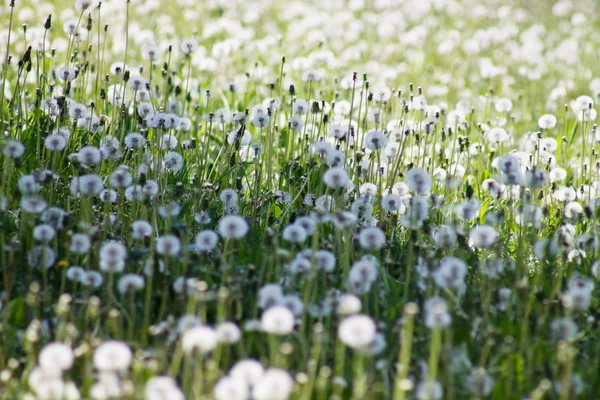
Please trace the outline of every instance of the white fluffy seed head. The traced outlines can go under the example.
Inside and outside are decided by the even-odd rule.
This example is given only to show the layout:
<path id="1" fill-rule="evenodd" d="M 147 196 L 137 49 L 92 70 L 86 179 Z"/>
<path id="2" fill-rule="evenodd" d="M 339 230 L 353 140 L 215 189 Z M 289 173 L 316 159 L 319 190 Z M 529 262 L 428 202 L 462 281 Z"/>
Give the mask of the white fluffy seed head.
<path id="1" fill-rule="evenodd" d="M 75 357 L 72 348 L 66 344 L 58 342 L 47 344 L 40 352 L 39 357 L 39 363 L 41 368 L 48 371 L 58 370 L 62 372 L 70 369 L 74 363 Z"/>
<path id="2" fill-rule="evenodd" d="M 240 239 L 246 236 L 249 230 L 248 224 L 242 217 L 235 215 L 228 215 L 223 217 L 219 221 L 219 232 L 223 238 L 228 239 Z"/>
<path id="3" fill-rule="evenodd" d="M 545 130 L 551 129 L 555 127 L 557 122 L 557 118 L 552 114 L 545 114 L 541 116 L 540 116 L 538 120 L 538 126 L 542 129 L 547 129 Z"/>
<path id="4" fill-rule="evenodd" d="M 376 326 L 372 318 L 366 315 L 360 314 L 352 315 L 343 319 L 338 328 L 338 337 L 345 345 L 354 349 L 360 349 L 369 346 L 374 340 L 376 332 Z"/>
<path id="5" fill-rule="evenodd" d="M 429 193 L 432 187 L 432 180 L 428 173 L 424 170 L 420 168 L 414 167 L 407 172 L 406 177 L 406 182 L 408 186 L 412 191 L 416 193 L 423 194 Z"/>
<path id="6" fill-rule="evenodd" d="M 385 234 L 380 228 L 376 227 L 368 227 L 360 231 L 359 236 L 359 243 L 362 248 L 368 250 L 378 250 L 382 248 L 385 243 Z"/>
<path id="7" fill-rule="evenodd" d="M 295 322 L 293 313 L 287 308 L 283 306 L 274 306 L 264 311 L 261 320 L 261 329 L 268 334 L 278 335 L 286 335 L 291 333 L 294 328 Z"/>
<path id="8" fill-rule="evenodd" d="M 425 325 L 430 328 L 434 328 L 438 327 L 441 328 L 445 327 L 449 325 L 451 321 L 451 317 L 448 311 L 448 307 L 446 301 L 439 297 L 433 297 L 426 300 L 424 304 L 424 311 Z"/>
<path id="9" fill-rule="evenodd" d="M 201 252 L 206 252 L 210 251 L 216 247 L 218 243 L 219 239 L 217 233 L 211 230 L 203 230 L 197 234 L 195 243 L 196 245 L 196 249 Z"/>
<path id="10" fill-rule="evenodd" d="M 286 226 L 283 230 L 282 235 L 283 240 L 293 243 L 300 244 L 304 242 L 308 236 L 306 230 L 300 225 L 295 223 Z"/>
<path id="11" fill-rule="evenodd" d="M 185 396 L 173 378 L 168 376 L 154 376 L 147 381 L 145 387 L 144 392 L 146 400 L 162 400 L 166 399 L 173 400 L 185 400 Z"/>
<path id="12" fill-rule="evenodd" d="M 248 386 L 252 386 L 256 384 L 261 378 L 263 376 L 265 371 L 262 365 L 258 361 L 251 359 L 243 359 L 234 364 L 230 371 L 230 376 L 245 382 Z"/>
<path id="13" fill-rule="evenodd" d="M 213 393 L 215 400 L 247 400 L 249 397 L 249 385 L 243 380 L 239 378 L 231 376 L 224 376 L 217 381 L 214 387 Z"/>
<path id="14" fill-rule="evenodd" d="M 288 399 L 292 392 L 294 385 L 294 381 L 288 372 L 282 369 L 274 368 L 269 368 L 253 387 L 252 392 L 252 398 L 255 400 L 283 400 Z"/>
<path id="15" fill-rule="evenodd" d="M 484 225 L 479 225 L 472 228 L 469 233 L 469 241 L 473 247 L 480 249 L 487 249 L 493 246 L 496 242 L 499 236 L 498 232 L 492 226 Z"/>
<path id="16" fill-rule="evenodd" d="M 132 352 L 128 345 L 123 342 L 115 340 L 111 340 L 103 343 L 95 349 L 93 360 L 94 365 L 100 372 L 121 372 L 128 369 L 133 357 Z"/>
<path id="17" fill-rule="evenodd" d="M 117 286 L 118 289 L 121 294 L 125 294 L 138 291 L 144 288 L 145 284 L 144 278 L 142 276 L 135 274 L 124 274 L 119 280 Z"/>
<path id="18" fill-rule="evenodd" d="M 366 149 L 373 151 L 377 151 L 385 147 L 387 142 L 387 139 L 383 132 L 374 130 L 367 133 L 364 139 L 364 145 Z"/>
<path id="19" fill-rule="evenodd" d="M 218 337 L 220 343 L 231 344 L 237 343 L 241 338 L 241 331 L 239 327 L 233 322 L 225 321 L 216 326 L 216 330 Z"/>
<path id="20" fill-rule="evenodd" d="M 330 188 L 335 190 L 336 189 L 340 189 L 344 188 L 348 185 L 349 181 L 349 176 L 347 172 L 344 168 L 340 167 L 331 167 L 324 173 L 323 178 L 324 183 Z"/>
<path id="21" fill-rule="evenodd" d="M 182 347 L 183 351 L 189 353 L 196 350 L 203 354 L 211 352 L 217 345 L 219 340 L 219 337 L 216 331 L 212 328 L 207 326 L 202 325 L 200 326 L 193 327 L 185 331 L 182 338 Z"/>
<path id="22" fill-rule="evenodd" d="M 182 246 L 180 239 L 176 235 L 167 234 L 169 235 L 164 235 L 156 239 L 155 247 L 158 254 L 163 255 L 174 256 L 178 255 L 181 250 Z"/>

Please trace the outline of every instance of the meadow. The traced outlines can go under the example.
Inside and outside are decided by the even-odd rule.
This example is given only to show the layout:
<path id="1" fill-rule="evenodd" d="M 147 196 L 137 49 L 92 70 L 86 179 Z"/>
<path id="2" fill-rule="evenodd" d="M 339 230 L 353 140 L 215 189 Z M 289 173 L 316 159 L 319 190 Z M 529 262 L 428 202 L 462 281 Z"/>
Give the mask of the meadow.
<path id="1" fill-rule="evenodd" d="M 283 400 L 596 399 L 600 390 L 600 344 L 598 282 L 600 270 L 600 132 L 595 124 L 600 90 L 600 3 L 584 0 L 298 0 L 105 0 L 48 1 L 0 0 L 0 399 L 47 400 Z"/>

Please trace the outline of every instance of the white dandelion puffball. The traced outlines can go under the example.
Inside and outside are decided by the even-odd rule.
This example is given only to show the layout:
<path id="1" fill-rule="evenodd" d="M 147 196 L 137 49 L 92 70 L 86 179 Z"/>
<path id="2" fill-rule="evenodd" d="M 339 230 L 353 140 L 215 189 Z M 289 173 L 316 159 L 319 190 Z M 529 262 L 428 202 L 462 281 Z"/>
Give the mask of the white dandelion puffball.
<path id="1" fill-rule="evenodd" d="M 252 392 L 252 398 L 256 400 L 284 400 L 288 399 L 292 392 L 294 385 L 294 381 L 288 372 L 282 369 L 274 368 L 269 368 L 254 386 Z"/>
<path id="2" fill-rule="evenodd" d="M 125 342 L 114 340 L 106 341 L 96 348 L 93 359 L 95 368 L 103 372 L 115 372 L 124 371 L 128 369 L 131 363 L 133 355 L 129 346 Z"/>
<path id="3" fill-rule="evenodd" d="M 249 230 L 249 226 L 245 219 L 239 216 L 235 215 L 228 215 L 221 218 L 218 225 L 221 236 L 226 239 L 240 239 L 246 236 Z"/>
<path id="4" fill-rule="evenodd" d="M 368 227 L 360 231 L 359 236 L 359 243 L 362 248 L 368 250 L 378 250 L 382 248 L 385 243 L 385 234 L 380 228 L 376 227 Z"/>
<path id="5" fill-rule="evenodd" d="M 345 318 L 340 324 L 338 328 L 338 337 L 345 345 L 354 349 L 360 349 L 369 346 L 375 338 L 376 332 L 376 326 L 371 317 L 361 314 L 356 314 Z"/>
<path id="6" fill-rule="evenodd" d="M 206 326 L 197 326 L 186 330 L 182 338 L 182 349 L 186 352 L 190 352 L 197 350 L 202 353 L 208 353 L 216 347 L 219 341 L 219 337 L 217 333 L 213 328 Z"/>
<path id="7" fill-rule="evenodd" d="M 482 249 L 487 249 L 494 245 L 498 239 L 499 235 L 495 228 L 491 226 L 485 225 L 479 225 L 471 229 L 469 233 L 469 240 L 475 248 Z"/>
<path id="8" fill-rule="evenodd" d="M 47 344 L 41 351 L 39 357 L 39 364 L 42 369 L 49 371 L 55 371 L 53 370 L 64 371 L 69 370 L 73 365 L 75 357 L 73 351 L 69 345 L 58 342 Z"/>
<path id="9" fill-rule="evenodd" d="M 540 116 L 538 120 L 538 125 L 540 129 L 544 129 L 546 130 L 551 129 L 555 127 L 557 123 L 557 117 L 552 114 L 545 114 L 541 116 Z"/>
<path id="10" fill-rule="evenodd" d="M 174 400 L 185 400 L 185 396 L 174 379 L 168 376 L 154 376 L 147 381 L 145 387 L 144 392 L 146 400 L 161 400 L 165 399 Z"/>
<path id="11" fill-rule="evenodd" d="M 336 189 L 340 189 L 345 188 L 348 184 L 350 179 L 348 173 L 344 168 L 340 167 L 334 167 L 329 169 L 324 173 L 323 178 L 324 183 L 330 188 L 335 190 Z"/>
<path id="12" fill-rule="evenodd" d="M 294 328 L 295 322 L 293 313 L 287 308 L 283 306 L 275 306 L 267 309 L 262 315 L 260 325 L 262 330 L 267 333 L 277 335 L 286 335 L 292 332 Z"/>

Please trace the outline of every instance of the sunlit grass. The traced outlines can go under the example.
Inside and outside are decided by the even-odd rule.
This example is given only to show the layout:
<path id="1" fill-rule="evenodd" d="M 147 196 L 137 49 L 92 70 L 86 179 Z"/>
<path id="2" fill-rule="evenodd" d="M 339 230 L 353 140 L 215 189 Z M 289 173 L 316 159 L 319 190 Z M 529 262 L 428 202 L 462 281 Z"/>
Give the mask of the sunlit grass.
<path id="1" fill-rule="evenodd" d="M 599 389 L 596 281 L 600 276 L 598 226 L 600 184 L 595 104 L 599 93 L 597 6 L 594 2 L 398 1 L 185 1 L 4 2 L 0 9 L 0 270 L 0 398 L 7 399 L 397 399 L 591 399 Z"/>

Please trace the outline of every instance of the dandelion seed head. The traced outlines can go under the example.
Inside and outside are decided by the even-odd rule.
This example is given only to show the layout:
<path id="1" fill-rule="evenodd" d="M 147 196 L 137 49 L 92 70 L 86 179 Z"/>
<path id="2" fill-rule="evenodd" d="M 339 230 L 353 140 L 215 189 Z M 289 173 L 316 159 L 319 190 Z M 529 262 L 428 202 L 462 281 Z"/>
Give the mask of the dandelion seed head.
<path id="1" fill-rule="evenodd" d="M 376 326 L 373 320 L 369 316 L 361 314 L 354 314 L 343 319 L 339 325 L 338 330 L 338 337 L 345 345 L 354 349 L 360 349 L 369 346 L 375 338 L 376 332 Z"/>
<path id="2" fill-rule="evenodd" d="M 238 342 L 241 338 L 241 331 L 239 327 L 233 322 L 225 321 L 216 326 L 216 330 L 218 337 L 220 343 L 229 344 L 233 344 Z"/>
<path id="3" fill-rule="evenodd" d="M 40 351 L 39 358 L 39 364 L 42 369 L 46 371 L 50 371 L 58 369 L 60 371 L 70 370 L 73 365 L 75 357 L 72 348 L 66 344 L 59 342 L 54 342 L 49 344 L 48 344 Z"/>
<path id="4" fill-rule="evenodd" d="M 498 239 L 499 235 L 495 228 L 487 225 L 479 225 L 472 228 L 469 233 L 469 241 L 475 248 L 482 249 L 487 249 L 494 245 Z"/>
<path id="5" fill-rule="evenodd" d="M 67 141 L 63 135 L 57 134 L 54 134 L 47 136 L 44 142 L 45 144 L 46 149 L 50 151 L 61 151 L 65 149 L 67 142 Z"/>
<path id="6" fill-rule="evenodd" d="M 133 357 L 132 352 L 128 345 L 123 342 L 115 340 L 110 340 L 104 342 L 95 349 L 93 359 L 94 366 L 101 372 L 113 372 L 124 371 L 128 369 L 131 363 Z"/>
<path id="7" fill-rule="evenodd" d="M 42 197 L 36 196 L 27 196 L 22 198 L 21 203 L 21 207 L 23 210 L 25 212 L 33 214 L 40 214 L 46 209 L 47 205 L 46 201 Z"/>
<path id="8" fill-rule="evenodd" d="M 135 274 L 124 274 L 119 280 L 117 284 L 118 291 L 122 294 L 125 294 L 138 291 L 144 288 L 145 284 L 144 278 L 142 276 Z"/>
<path id="9" fill-rule="evenodd" d="M 474 199 L 469 199 L 458 205 L 455 210 L 456 215 L 461 219 L 468 221 L 471 221 L 477 218 L 479 215 L 481 204 L 479 200 L 472 198 Z"/>
<path id="10" fill-rule="evenodd" d="M 322 78 L 322 73 L 319 71 L 315 69 L 309 69 L 305 71 L 304 71 L 302 75 L 302 79 L 303 81 L 308 83 L 319 82 Z"/>
<path id="11" fill-rule="evenodd" d="M 151 44 L 148 44 L 143 47 L 142 52 L 142 56 L 146 61 L 155 62 L 161 59 L 162 55 L 162 52 L 159 47 L 156 46 Z"/>
<path id="12" fill-rule="evenodd" d="M 237 192 L 233 189 L 224 189 L 220 194 L 219 199 L 224 203 L 233 203 L 237 202 L 238 198 L 238 196 Z"/>
<path id="13" fill-rule="evenodd" d="M 219 232 L 221 236 L 227 240 L 230 239 L 240 239 L 246 236 L 249 230 L 249 226 L 247 222 L 241 217 L 236 215 L 228 215 L 223 217 L 219 221 Z"/>
<path id="14" fill-rule="evenodd" d="M 427 172 L 423 169 L 414 167 L 409 170 L 406 175 L 406 182 L 410 190 L 414 192 L 422 194 L 429 193 L 432 186 L 432 182 L 431 178 Z"/>
<path id="15" fill-rule="evenodd" d="M 460 258 L 449 256 L 442 259 L 442 260 L 433 274 L 433 278 L 437 286 L 443 288 L 457 288 L 461 291 L 464 284 L 464 282 L 468 269 L 466 264 Z"/>
<path id="16" fill-rule="evenodd" d="M 258 400 L 283 400 L 289 398 L 292 392 L 294 385 L 294 381 L 288 372 L 282 369 L 276 368 L 270 368 L 261 376 L 252 389 L 252 398 Z"/>
<path id="17" fill-rule="evenodd" d="M 217 233 L 211 230 L 203 230 L 197 234 L 196 239 L 196 247 L 198 251 L 203 252 L 209 252 L 217 246 L 219 239 Z"/>
<path id="18" fill-rule="evenodd" d="M 442 248 L 449 248 L 454 246 L 457 240 L 457 235 L 455 231 L 451 226 L 443 225 L 438 227 L 435 231 L 433 238 L 435 243 L 437 247 Z"/>
<path id="19" fill-rule="evenodd" d="M 347 316 L 348 315 L 356 314 L 360 312 L 362 308 L 362 303 L 360 299 L 356 296 L 352 294 L 347 293 L 342 295 L 341 295 L 337 301 L 337 310 L 336 308 L 338 314 Z"/>
<path id="20" fill-rule="evenodd" d="M 101 153 L 99 149 L 93 146 L 83 146 L 77 154 L 78 160 L 83 164 L 90 166 L 97 165 L 101 160 Z"/>
<path id="21" fill-rule="evenodd" d="M 242 382 L 245 382 L 249 386 L 254 386 L 263 376 L 265 371 L 263 366 L 257 361 L 252 359 L 244 359 L 235 363 L 231 369 L 229 375 L 234 378 L 238 379 Z"/>
<path id="22" fill-rule="evenodd" d="M 556 126 L 557 122 L 557 118 L 552 114 L 545 114 L 541 116 L 540 116 L 538 120 L 538 125 L 540 129 L 544 129 L 547 130 L 552 129 Z"/>
<path id="23" fill-rule="evenodd" d="M 332 189 L 341 189 L 347 186 L 349 180 L 349 176 L 347 172 L 344 168 L 340 167 L 332 167 L 325 172 L 323 176 L 323 180 L 326 185 Z"/>
<path id="24" fill-rule="evenodd" d="M 201 326 L 196 326 L 186 330 L 182 337 L 182 348 L 185 353 L 190 353 L 196 350 L 197 351 L 203 354 L 211 352 L 218 344 L 219 337 L 216 331 L 211 327 L 200 325 Z"/>
<path id="25" fill-rule="evenodd" d="M 415 395 L 416 399 L 421 400 L 439 400 L 443 398 L 443 391 L 442 387 L 438 381 L 432 381 L 434 382 L 425 381 L 418 384 L 415 391 Z"/>
<path id="26" fill-rule="evenodd" d="M 301 244 L 305 241 L 308 235 L 305 229 L 301 225 L 297 224 L 290 224 L 283 229 L 282 236 L 283 240 L 293 243 Z"/>
<path id="27" fill-rule="evenodd" d="M 577 334 L 579 329 L 576 323 L 572 319 L 568 318 L 556 318 L 550 325 L 550 329 L 553 337 L 557 340 L 568 340 L 573 338 Z"/>
<path id="28" fill-rule="evenodd" d="M 224 376 L 217 381 L 214 387 L 213 393 L 215 400 L 245 400 L 249 398 L 249 386 L 245 380 L 231 376 Z"/>
<path id="29" fill-rule="evenodd" d="M 564 207 L 563 211 L 564 215 L 567 219 L 573 220 L 578 218 L 583 215 L 584 210 L 582 205 L 576 201 L 572 201 L 568 203 Z"/>
<path id="30" fill-rule="evenodd" d="M 95 271 L 87 271 L 84 277 L 82 277 L 81 282 L 84 286 L 90 286 L 93 288 L 99 288 L 103 283 L 103 277 L 99 272 Z"/>
<path id="31" fill-rule="evenodd" d="M 297 114 L 302 115 L 308 113 L 309 109 L 309 104 L 307 100 L 301 99 L 295 99 L 293 102 L 292 106 L 292 110 L 294 114 Z"/>
<path id="32" fill-rule="evenodd" d="M 285 335 L 289 334 L 293 331 L 295 323 L 294 314 L 285 306 L 276 305 L 265 310 L 262 315 L 260 324 L 261 330 L 268 334 L 279 335 Z M 284 301 L 283 297 L 280 302 Z"/>
<path id="33" fill-rule="evenodd" d="M 446 301 L 441 298 L 437 297 L 433 297 L 426 300 L 423 307 L 424 311 L 425 324 L 428 328 L 441 327 L 445 327 L 449 325 L 451 321 L 451 317 L 448 311 L 448 307 Z"/>
<path id="34" fill-rule="evenodd" d="M 98 194 L 102 191 L 104 187 L 104 183 L 102 178 L 95 174 L 87 174 L 73 179 L 78 179 L 71 184 L 72 191 L 74 187 L 77 193 L 85 196 L 89 196 Z"/>
<path id="35" fill-rule="evenodd" d="M 40 224 L 35 227 L 33 231 L 33 235 L 34 239 L 38 241 L 43 243 L 47 243 L 51 241 L 55 236 L 56 232 L 54 228 L 47 224 Z"/>
<path id="36" fill-rule="evenodd" d="M 166 153 L 163 159 L 163 164 L 165 169 L 169 170 L 171 172 L 176 173 L 182 170 L 184 166 L 184 160 L 182 156 L 176 152 L 173 151 Z"/>
<path id="37" fill-rule="evenodd" d="M 364 145 L 366 149 L 373 151 L 377 151 L 385 147 L 387 142 L 387 139 L 383 132 L 374 130 L 367 133 L 364 140 Z"/>
<path id="38" fill-rule="evenodd" d="M 370 227 L 364 229 L 360 231 L 359 236 L 359 241 L 360 245 L 363 249 L 370 250 L 378 250 L 382 248 L 385 243 L 385 235 L 383 231 L 379 228 L 375 227 Z"/>
<path id="39" fill-rule="evenodd" d="M 71 266 L 66 270 L 66 274 L 65 274 L 67 279 L 76 282 L 81 282 L 85 276 L 86 272 L 84 268 L 77 266 Z"/>
<path id="40" fill-rule="evenodd" d="M 18 159 L 24 154 L 25 150 L 25 146 L 21 142 L 14 140 L 6 140 L 2 148 L 2 154 L 7 157 L 14 159 Z"/>
<path id="41" fill-rule="evenodd" d="M 185 398 L 184 394 L 178 386 L 176 382 L 172 377 L 166 376 L 153 376 L 146 382 L 144 390 L 145 398 L 148 400 L 161 400 L 165 399 L 176 400 L 184 400 Z"/>
<path id="42" fill-rule="evenodd" d="M 189 55 L 193 53 L 198 50 L 198 42 L 193 38 L 189 38 L 182 41 L 180 46 L 182 51 L 184 55 Z"/>
<path id="43" fill-rule="evenodd" d="M 17 184 L 20 192 L 25 195 L 30 195 L 34 194 L 38 192 L 40 188 L 40 186 L 37 181 L 33 175 L 24 175 L 19 178 Z"/>
<path id="44" fill-rule="evenodd" d="M 377 268 L 378 268 L 377 264 L 370 260 L 363 258 L 352 265 L 348 275 L 348 280 L 350 288 L 354 293 L 360 294 L 369 292 L 378 275 Z"/>
<path id="45" fill-rule="evenodd" d="M 474 394 L 480 396 L 486 396 L 491 393 L 494 385 L 494 381 L 491 377 L 485 370 L 481 368 L 477 368 L 467 377 L 466 384 L 468 389 Z"/>
<path id="46" fill-rule="evenodd" d="M 283 290 L 281 286 L 277 284 L 267 284 L 260 289 L 258 293 L 258 306 L 263 309 L 265 309 L 280 303 L 283 297 Z"/>
<path id="47" fill-rule="evenodd" d="M 162 255 L 173 256 L 177 256 L 181 250 L 182 246 L 180 239 L 174 235 L 169 234 L 158 237 L 155 242 L 155 247 L 158 254 Z"/>

